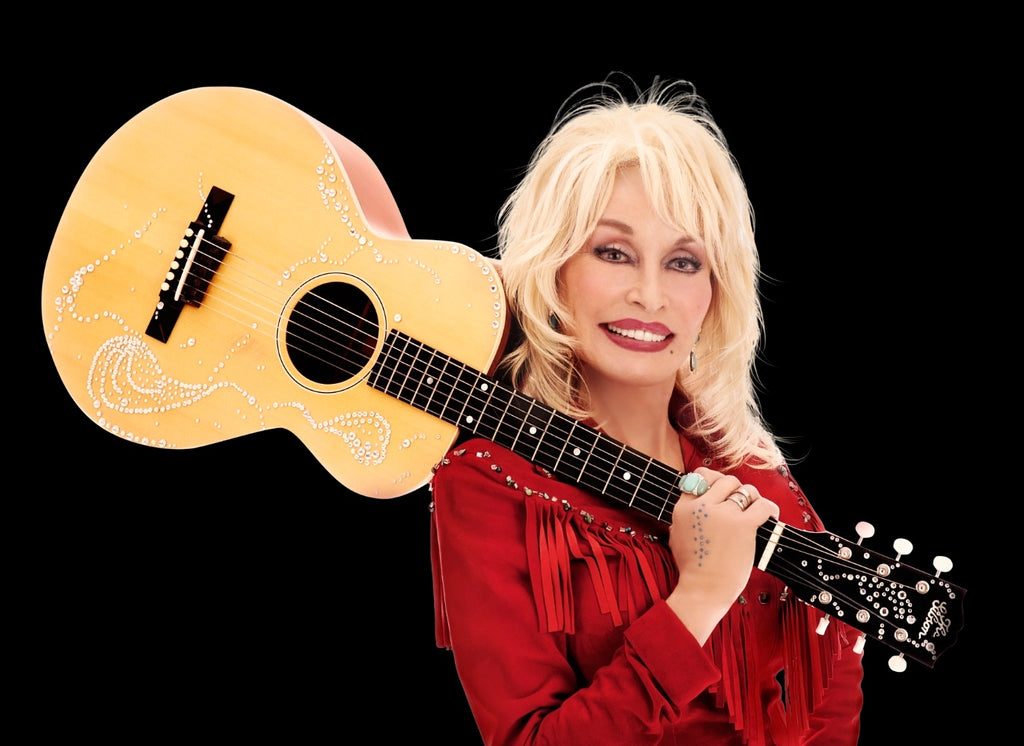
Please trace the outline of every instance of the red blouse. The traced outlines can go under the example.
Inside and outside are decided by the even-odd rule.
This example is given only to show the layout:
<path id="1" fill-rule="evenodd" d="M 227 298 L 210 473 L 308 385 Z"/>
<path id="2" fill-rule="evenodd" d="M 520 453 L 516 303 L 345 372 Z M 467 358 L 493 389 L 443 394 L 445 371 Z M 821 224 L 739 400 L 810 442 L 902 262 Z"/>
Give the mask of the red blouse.
<path id="1" fill-rule="evenodd" d="M 743 744 L 856 744 L 860 726 L 862 659 L 850 649 L 856 632 L 834 620 L 821 636 L 814 632 L 820 613 L 784 593 L 782 582 L 754 568 L 747 588 L 702 648 L 664 601 L 678 577 L 667 543 L 668 526 L 555 479 L 526 460 L 489 441 L 475 439 L 455 448 L 438 467 L 433 480 L 432 549 L 438 646 L 450 648 L 471 709 L 485 744 Z M 775 471 L 742 468 L 732 472 L 779 505 L 783 523 L 821 531 L 820 521 L 785 468 Z"/>

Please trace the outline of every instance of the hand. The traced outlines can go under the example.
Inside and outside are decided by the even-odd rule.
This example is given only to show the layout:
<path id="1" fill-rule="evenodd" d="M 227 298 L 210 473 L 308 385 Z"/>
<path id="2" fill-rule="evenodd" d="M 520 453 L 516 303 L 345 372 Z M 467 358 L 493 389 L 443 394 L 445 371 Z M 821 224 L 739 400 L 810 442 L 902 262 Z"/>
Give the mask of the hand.
<path id="1" fill-rule="evenodd" d="M 755 487 L 739 483 L 739 479 L 705 468 L 695 470 L 709 483 L 709 489 L 698 498 L 684 492 L 674 507 L 669 543 L 679 574 L 677 586 L 666 600 L 702 645 L 747 584 L 754 562 L 756 529 L 770 517 L 778 517 L 779 511 L 777 504 L 760 496 Z M 749 497 L 746 507 L 742 509 L 743 494 Z M 729 498 L 739 490 L 743 491 L 733 499 Z"/>

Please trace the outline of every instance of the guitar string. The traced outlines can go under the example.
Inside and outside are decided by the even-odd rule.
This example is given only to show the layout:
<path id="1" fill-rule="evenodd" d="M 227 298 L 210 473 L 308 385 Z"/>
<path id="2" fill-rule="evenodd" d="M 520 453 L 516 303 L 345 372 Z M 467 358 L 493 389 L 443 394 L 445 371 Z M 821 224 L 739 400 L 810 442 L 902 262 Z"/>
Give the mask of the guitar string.
<path id="1" fill-rule="evenodd" d="M 243 294 L 227 286 L 233 281 L 230 273 L 218 273 L 218 280 L 217 287 L 233 299 L 256 309 L 259 313 L 254 313 L 251 309 L 231 302 L 226 298 L 206 294 L 202 301 L 203 307 L 213 311 L 245 328 L 253 329 L 271 341 L 276 341 L 276 334 L 264 328 L 276 329 L 283 301 L 266 293 L 252 293 L 253 287 L 245 282 L 235 282 L 236 287 L 241 287 Z M 333 359 L 319 358 L 324 365 L 340 367 L 345 361 L 338 353 L 345 350 L 336 350 L 304 337 L 303 342 Z M 276 284 L 259 279 L 253 275 L 238 272 L 245 280 L 254 282 L 285 298 L 290 294 L 286 291 L 281 291 Z M 240 261 L 274 278 L 274 273 L 237 254 L 229 253 L 224 260 Z M 219 308 L 215 309 L 209 304 L 214 301 L 242 315 L 254 315 L 257 321 L 232 315 Z M 326 335 L 301 325 L 295 325 L 296 330 L 308 331 L 324 340 L 331 341 Z M 201 251 L 196 255 L 196 261 L 203 257 L 210 258 L 216 263 L 216 257 Z M 308 317 L 303 312 L 293 309 L 293 317 Z M 261 306 L 254 298 L 267 302 L 268 306 Z M 316 322 L 326 329 L 333 328 L 321 322 Z M 203 240 L 204 245 L 210 241 Z"/>
<path id="2" fill-rule="evenodd" d="M 806 531 L 799 533 L 794 536 L 789 532 L 784 531 L 778 542 L 783 548 L 795 551 L 803 551 L 812 556 L 826 559 L 836 564 L 842 565 L 851 571 L 873 576 L 875 570 L 841 558 L 835 551 L 820 546 L 805 538 Z M 330 325 L 303 314 L 295 313 L 324 328 L 333 330 L 349 328 L 354 332 L 352 339 L 358 339 L 359 344 L 368 345 L 377 341 L 377 336 L 355 326 L 340 315 L 330 318 L 335 324 Z M 444 355 L 464 371 L 477 376 L 477 381 L 485 379 L 490 383 L 510 393 L 511 397 L 510 405 L 526 402 L 532 404 L 533 400 L 448 356 Z M 623 447 L 620 443 L 619 448 L 609 451 L 599 446 L 604 440 L 612 440 L 598 432 L 592 451 L 610 472 L 609 464 L 617 463 Z M 251 300 L 250 296 L 273 302 L 273 298 L 267 295 L 253 294 L 247 292 L 245 296 L 231 290 L 231 295 L 267 314 L 269 319 L 276 319 L 279 314 Z M 468 401 L 478 394 L 475 385 L 463 381 L 461 373 L 456 378 L 455 385 L 453 390 Z M 679 497 L 675 481 L 664 481 L 655 476 L 652 481 L 657 485 L 672 492 L 676 500 Z M 328 299 L 322 298 L 328 306 L 334 306 L 340 312 L 365 322 L 365 318 L 354 313 L 345 307 L 337 305 Z M 645 511 L 652 517 L 664 516 L 665 506 L 658 507 L 658 503 L 641 499 L 641 503 L 659 509 L 655 511 Z M 311 332 L 313 336 L 333 342 L 333 339 L 303 324 L 295 324 L 296 328 L 306 332 Z M 429 363 L 422 368 L 416 368 L 414 363 L 420 360 L 418 353 L 414 359 L 412 369 L 422 376 L 430 375 Z M 567 443 L 571 436 L 571 430 L 556 428 L 552 431 L 557 435 L 561 435 Z M 758 532 L 764 540 L 771 535 L 772 531 L 766 524 L 759 527 Z M 530 407 L 514 409 L 524 420 L 529 415 Z M 334 357 L 334 350 L 312 342 L 313 346 Z M 258 280 L 253 275 L 247 278 L 258 282 L 265 287 L 269 287 L 276 292 L 277 287 Z M 251 324 L 243 322 L 239 319 L 228 316 L 221 311 L 221 315 L 250 328 Z M 557 412 L 550 419 L 550 423 L 561 423 L 561 418 Z M 244 258 L 233 255 L 237 259 L 242 259 L 248 266 L 263 269 Z M 235 311 L 245 311 L 240 306 L 224 303 Z M 659 518 L 662 523 L 671 524 L 670 520 L 663 517 Z M 421 350 L 423 345 L 417 340 L 412 340 Z M 325 359 L 323 364 L 332 365 L 334 361 Z M 241 285 L 246 291 L 250 290 L 250 285 Z M 268 325 L 277 326 L 274 322 L 266 321 Z M 804 573 L 806 577 L 813 577 L 812 573 Z M 797 566 L 787 561 L 795 570 Z M 650 458 L 637 452 L 644 459 Z M 224 283 L 218 283 L 218 287 L 224 287 Z M 271 334 L 262 332 L 267 336 L 273 338 Z M 908 585 L 902 585 L 908 589 L 913 587 Z M 773 558 L 773 562 L 780 561 Z M 849 599 L 852 604 L 854 599 Z"/>

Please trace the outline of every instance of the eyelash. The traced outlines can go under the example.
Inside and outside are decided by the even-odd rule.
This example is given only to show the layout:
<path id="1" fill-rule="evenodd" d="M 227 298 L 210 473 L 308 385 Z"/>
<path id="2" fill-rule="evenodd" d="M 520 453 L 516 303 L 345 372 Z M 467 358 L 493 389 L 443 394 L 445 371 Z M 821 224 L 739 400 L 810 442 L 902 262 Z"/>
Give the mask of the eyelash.
<path id="1" fill-rule="evenodd" d="M 675 257 L 669 262 L 674 268 L 681 272 L 698 272 L 702 267 L 701 262 L 694 257 L 686 256 Z M 593 249 L 593 253 L 600 259 L 613 262 L 620 263 L 620 260 L 611 258 L 609 255 L 616 254 L 625 259 L 632 261 L 627 252 L 614 246 L 598 246 Z M 684 263 L 685 267 L 674 266 L 681 262 Z"/>

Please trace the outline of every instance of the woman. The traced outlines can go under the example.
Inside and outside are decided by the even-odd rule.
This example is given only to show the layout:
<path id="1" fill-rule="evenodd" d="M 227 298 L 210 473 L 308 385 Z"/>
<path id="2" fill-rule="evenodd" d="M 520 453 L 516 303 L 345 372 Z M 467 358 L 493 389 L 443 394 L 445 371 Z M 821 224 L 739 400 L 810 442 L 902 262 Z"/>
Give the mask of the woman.
<path id="1" fill-rule="evenodd" d="M 647 743 L 854 744 L 858 738 L 862 671 L 851 630 L 836 622 L 816 635 L 814 612 L 788 595 L 781 582 L 754 567 L 755 529 L 772 516 L 797 527 L 821 531 L 822 524 L 791 476 L 773 436 L 759 414 L 752 381 L 762 322 L 757 289 L 758 265 L 749 200 L 724 138 L 700 99 L 686 83 L 656 86 L 632 101 L 608 86 L 565 115 L 539 147 L 522 182 L 501 210 L 499 235 L 502 274 L 518 331 L 500 370 L 518 390 L 685 474 L 669 523 L 604 499 L 492 442 L 474 439 L 460 445 L 438 466 L 433 481 L 433 555 L 438 644 L 449 647 L 483 740 L 489 744 L 620 744 Z"/>

